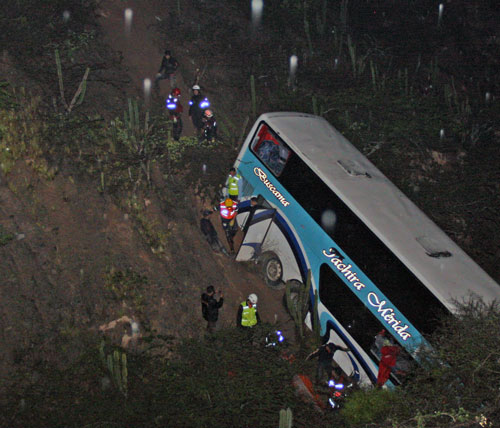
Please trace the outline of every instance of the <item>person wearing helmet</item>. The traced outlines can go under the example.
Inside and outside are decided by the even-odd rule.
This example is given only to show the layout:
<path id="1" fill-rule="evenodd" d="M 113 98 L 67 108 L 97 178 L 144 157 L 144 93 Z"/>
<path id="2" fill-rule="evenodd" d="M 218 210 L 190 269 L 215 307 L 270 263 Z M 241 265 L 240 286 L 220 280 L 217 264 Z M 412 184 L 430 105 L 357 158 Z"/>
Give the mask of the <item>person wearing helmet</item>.
<path id="1" fill-rule="evenodd" d="M 251 293 L 246 300 L 239 305 L 237 316 L 237 327 L 243 329 L 249 329 L 260 323 L 260 318 L 259 314 L 257 310 L 257 303 L 258 299 L 257 294 Z"/>
<path id="2" fill-rule="evenodd" d="M 219 210 L 221 218 L 222 226 L 225 232 L 231 253 L 234 253 L 234 241 L 233 239 L 237 232 L 237 227 L 236 218 L 238 207 L 237 201 L 227 198 L 219 204 Z"/>
<path id="3" fill-rule="evenodd" d="M 178 141 L 182 132 L 183 125 L 182 120 L 181 114 L 183 111 L 183 107 L 180 101 L 181 92 L 179 88 L 174 88 L 171 93 L 166 100 L 166 108 L 168 112 L 169 118 L 172 122 L 173 137 L 175 141 Z"/>
<path id="4" fill-rule="evenodd" d="M 189 116 L 190 116 L 194 126 L 199 134 L 200 134 L 203 127 L 203 118 L 204 110 L 211 104 L 206 97 L 202 95 L 200 86 L 195 84 L 192 88 L 193 95 L 189 103 Z"/>
<path id="5" fill-rule="evenodd" d="M 217 135 L 217 124 L 213 112 L 209 109 L 204 110 L 203 120 L 204 124 L 203 125 L 203 139 L 209 142 L 215 142 Z"/>
<path id="6" fill-rule="evenodd" d="M 155 78 L 155 88 L 159 89 L 159 80 L 169 79 L 171 88 L 175 86 L 175 72 L 179 65 L 177 61 L 171 54 L 171 50 L 165 50 L 162 60 L 160 68 Z"/>

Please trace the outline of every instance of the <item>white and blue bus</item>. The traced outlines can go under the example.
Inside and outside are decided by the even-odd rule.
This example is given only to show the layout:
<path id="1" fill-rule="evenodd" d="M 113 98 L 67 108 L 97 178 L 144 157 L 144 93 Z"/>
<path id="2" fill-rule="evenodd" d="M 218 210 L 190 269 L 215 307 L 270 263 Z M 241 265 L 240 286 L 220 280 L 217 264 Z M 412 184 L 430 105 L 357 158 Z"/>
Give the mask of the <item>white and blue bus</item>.
<path id="1" fill-rule="evenodd" d="M 311 296 L 316 290 L 319 296 L 318 313 L 324 339 L 349 348 L 350 353 L 336 352 L 335 359 L 344 372 L 357 378 L 361 384 L 375 383 L 378 371 L 378 357 L 374 351 L 374 337 L 383 329 L 403 348 L 407 357 L 419 360 L 419 350 L 430 345 L 424 339 L 438 327 L 437 319 L 443 311 L 453 312 L 455 303 L 476 294 L 487 303 L 500 298 L 500 286 L 490 277 L 362 154 L 323 118 L 302 113 L 278 112 L 261 115 L 246 138 L 234 166 L 240 174 L 240 207 L 245 208 L 236 220 L 245 234 L 235 260 L 260 260 L 268 286 L 281 290 L 288 281 L 304 283 L 310 269 L 312 274 Z M 258 205 L 250 209 L 250 198 L 257 198 Z M 392 383 L 399 380 L 393 376 Z"/>

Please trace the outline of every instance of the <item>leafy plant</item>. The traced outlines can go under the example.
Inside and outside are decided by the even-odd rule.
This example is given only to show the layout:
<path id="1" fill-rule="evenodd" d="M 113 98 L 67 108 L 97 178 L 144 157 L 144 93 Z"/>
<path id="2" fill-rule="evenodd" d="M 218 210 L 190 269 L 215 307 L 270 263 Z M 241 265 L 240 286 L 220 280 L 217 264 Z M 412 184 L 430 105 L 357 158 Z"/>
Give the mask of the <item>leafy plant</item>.
<path id="1" fill-rule="evenodd" d="M 104 276 L 105 286 L 112 294 L 115 300 L 126 302 L 132 305 L 133 309 L 139 312 L 143 312 L 145 308 L 146 303 L 143 290 L 148 284 L 148 279 L 129 268 L 128 268 L 123 271 L 112 268 Z"/>
<path id="2" fill-rule="evenodd" d="M 391 408 L 398 399 L 398 393 L 388 390 L 375 389 L 366 391 L 360 390 L 355 392 L 347 398 L 344 408 L 341 411 L 341 415 L 349 427 L 357 427 L 372 423 L 382 423 L 386 421 L 391 412 Z"/>
<path id="3" fill-rule="evenodd" d="M 86 90 L 87 80 L 90 70 L 91 69 L 87 67 L 85 72 L 79 85 L 69 105 L 67 103 L 65 95 L 61 63 L 58 48 L 55 51 L 55 57 L 58 79 L 61 100 L 65 109 L 67 113 L 71 113 L 74 107 L 76 107 L 82 104 L 85 96 Z"/>
<path id="4" fill-rule="evenodd" d="M 0 223 L 0 246 L 3 246 L 14 239 L 14 235 L 10 233 L 6 232 L 2 225 Z"/>

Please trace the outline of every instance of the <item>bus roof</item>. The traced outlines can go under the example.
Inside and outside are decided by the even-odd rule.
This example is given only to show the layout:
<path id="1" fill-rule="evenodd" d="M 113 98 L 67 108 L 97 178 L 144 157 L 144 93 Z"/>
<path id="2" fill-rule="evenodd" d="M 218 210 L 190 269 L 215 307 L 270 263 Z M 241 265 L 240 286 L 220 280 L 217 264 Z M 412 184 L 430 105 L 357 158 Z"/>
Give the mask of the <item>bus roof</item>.
<path id="1" fill-rule="evenodd" d="M 450 310 L 454 311 L 454 301 L 462 301 L 472 294 L 482 297 L 486 303 L 500 298 L 500 286 L 364 156 L 354 146 L 323 118 L 303 113 L 283 112 L 262 114 L 257 122 L 265 121 L 290 147 L 344 202 L 406 265 Z"/>

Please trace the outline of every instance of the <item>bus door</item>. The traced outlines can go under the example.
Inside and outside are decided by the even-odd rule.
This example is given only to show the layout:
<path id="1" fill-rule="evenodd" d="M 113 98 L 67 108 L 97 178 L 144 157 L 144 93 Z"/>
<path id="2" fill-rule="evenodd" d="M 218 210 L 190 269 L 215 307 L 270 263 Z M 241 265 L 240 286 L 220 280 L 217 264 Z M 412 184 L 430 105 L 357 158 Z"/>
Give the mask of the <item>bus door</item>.
<path id="1" fill-rule="evenodd" d="M 240 226 L 245 233 L 243 239 L 236 256 L 236 261 L 247 261 L 256 258 L 260 255 L 262 246 L 265 240 L 276 213 L 276 209 L 266 208 L 261 208 L 251 212 L 239 215 L 237 219 Z"/>

